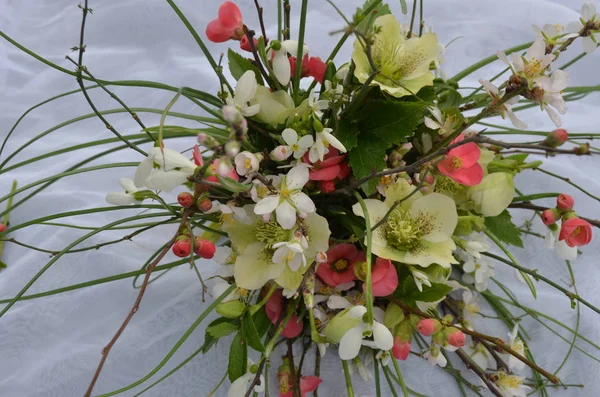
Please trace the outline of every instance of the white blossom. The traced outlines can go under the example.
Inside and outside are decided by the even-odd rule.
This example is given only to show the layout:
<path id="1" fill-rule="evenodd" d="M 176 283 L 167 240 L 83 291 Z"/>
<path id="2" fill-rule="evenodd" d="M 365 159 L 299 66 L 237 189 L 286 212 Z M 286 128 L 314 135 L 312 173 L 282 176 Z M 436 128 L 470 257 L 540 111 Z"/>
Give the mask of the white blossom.
<path id="1" fill-rule="evenodd" d="M 545 239 L 547 247 L 554 250 L 555 253 L 561 258 L 565 260 L 573 260 L 577 259 L 577 247 L 570 247 L 566 244 L 565 240 L 558 240 L 560 231 L 560 225 L 554 230 L 549 229 Z"/>
<path id="2" fill-rule="evenodd" d="M 304 253 L 308 246 L 308 242 L 305 236 L 299 234 L 294 236 L 292 241 L 275 243 L 272 247 L 276 250 L 273 255 L 273 263 L 279 263 L 283 262 L 287 264 L 291 270 L 295 271 L 301 267 L 306 267 L 307 262 Z"/>
<path id="3" fill-rule="evenodd" d="M 300 159 L 309 149 L 313 143 L 313 139 L 312 135 L 306 135 L 299 138 L 297 133 L 294 129 L 286 128 L 282 133 L 282 137 L 286 144 L 287 145 L 281 145 L 275 148 L 270 156 L 277 161 L 282 161 L 292 156 L 296 159 Z"/>
<path id="4" fill-rule="evenodd" d="M 237 173 L 243 176 L 248 174 L 254 172 L 258 171 L 260 162 L 262 157 L 260 154 L 254 154 L 248 151 L 244 151 L 235 155 L 234 161 Z"/>
<path id="5" fill-rule="evenodd" d="M 135 186 L 140 187 L 146 186 L 151 189 L 170 191 L 176 187 L 187 182 L 189 176 L 194 174 L 196 167 L 195 163 L 191 161 L 182 154 L 174 150 L 165 148 L 154 147 L 146 159 L 143 160 L 136 169 L 134 180 Z M 158 166 L 155 170 L 155 165 Z"/>
<path id="6" fill-rule="evenodd" d="M 597 13 L 595 4 L 589 1 L 584 3 L 581 10 L 581 16 L 580 20 L 569 23 L 567 29 L 569 33 L 579 35 L 579 32 L 589 23 L 595 23 L 597 28 L 600 27 L 600 14 Z M 596 28 L 596 32 L 592 32 L 587 36 L 581 37 L 583 48 L 586 53 L 590 53 L 595 50 L 600 42 L 600 32 Z"/>
<path id="7" fill-rule="evenodd" d="M 518 102 L 518 97 L 514 97 L 497 107 L 500 114 L 503 119 L 507 117 L 509 118 L 515 127 L 522 130 L 527 129 L 527 124 L 517 118 L 517 117 L 512 110 L 512 106 Z M 479 80 L 479 83 L 484 87 L 488 94 L 492 97 L 493 101 L 499 101 L 500 99 L 498 87 L 489 81 L 485 80 Z"/>
<path id="8" fill-rule="evenodd" d="M 323 115 L 323 110 L 329 109 L 328 108 L 330 103 L 326 100 L 320 100 L 316 98 L 318 97 L 314 95 L 314 88 L 310 93 L 308 97 L 308 103 L 309 107 L 315 115 L 320 119 Z"/>
<path id="9" fill-rule="evenodd" d="M 434 366 L 437 365 L 443 368 L 447 365 L 447 360 L 439 348 L 438 348 L 434 345 L 432 345 L 429 351 L 428 351 L 424 353 L 423 357 L 428 360 L 429 363 Z"/>
<path id="10" fill-rule="evenodd" d="M 565 114 L 567 110 L 566 104 L 562 96 L 562 91 L 568 87 L 568 73 L 557 68 L 550 76 L 543 76 L 538 79 L 536 84 L 545 91 L 541 103 L 542 108 L 546 111 L 551 119 L 558 128 L 562 125 L 560 118 L 553 109 L 552 109 L 547 105 L 550 105 L 556 109 L 560 114 Z"/>
<path id="11" fill-rule="evenodd" d="M 349 310 L 348 315 L 353 318 L 361 320 L 357 325 L 346 332 L 340 341 L 339 348 L 339 355 L 342 360 L 349 360 L 355 358 L 359 353 L 361 345 L 377 348 L 381 350 L 390 350 L 393 346 L 393 336 L 386 326 L 374 319 L 372 326 L 363 321 L 363 317 L 367 311 L 366 307 L 362 306 L 354 306 Z M 363 339 L 365 334 L 373 336 L 373 341 L 364 341 Z M 377 308 L 373 308 L 373 313 L 375 318 L 375 313 Z M 383 313 L 381 313 L 381 322 L 383 319 Z"/>
<path id="12" fill-rule="evenodd" d="M 341 153 L 345 153 L 346 149 L 342 143 L 334 136 L 330 133 L 333 131 L 331 128 L 323 128 L 323 130 L 316 133 L 316 139 L 309 152 L 309 160 L 313 163 L 319 161 L 323 161 L 324 157 L 328 152 L 328 148 L 330 145 L 338 149 Z"/>
<path id="13" fill-rule="evenodd" d="M 286 87 L 289 82 L 291 77 L 291 68 L 288 57 L 288 52 L 294 56 L 298 55 L 297 54 L 299 42 L 293 40 L 285 40 L 279 43 L 281 47 L 277 50 L 271 49 L 268 56 L 272 56 L 272 64 L 273 72 L 280 83 Z M 308 47 L 304 44 L 302 55 L 308 54 Z"/>
<path id="14" fill-rule="evenodd" d="M 139 191 L 132 180 L 128 178 L 120 178 L 119 183 L 125 192 L 111 192 L 106 195 L 105 199 L 109 204 L 118 205 L 128 205 L 133 203 L 138 204 L 143 201 L 135 198 L 135 193 Z"/>
<path id="15" fill-rule="evenodd" d="M 220 203 L 220 202 L 216 200 L 212 202 L 212 208 L 204 213 L 208 214 L 217 212 L 221 212 L 223 215 L 225 221 L 232 218 L 239 222 L 247 225 L 252 224 L 252 219 L 248 215 L 245 209 L 243 208 L 232 205 Z"/>
<path id="16" fill-rule="evenodd" d="M 250 101 L 253 100 L 256 94 L 258 85 L 256 80 L 255 71 L 249 70 L 242 75 L 238 81 L 234 91 L 233 98 L 229 96 L 225 99 L 228 106 L 234 106 L 246 117 L 250 117 L 256 115 L 260 110 L 260 104 L 250 105 Z"/>
<path id="17" fill-rule="evenodd" d="M 523 342 L 518 336 L 519 325 L 520 324 L 516 323 L 512 331 L 513 332 L 508 333 L 509 339 L 508 345 L 509 345 L 511 349 L 522 356 L 526 355 L 525 354 L 525 347 Z M 513 371 L 519 371 L 525 368 L 525 364 L 514 356 L 509 354 L 508 361 L 507 363 L 510 370 Z"/>
<path id="18" fill-rule="evenodd" d="M 520 75 L 528 79 L 530 84 L 536 82 L 538 78 L 544 75 L 546 69 L 555 58 L 554 53 L 546 54 L 546 45 L 544 40 L 538 39 L 530 46 L 525 56 L 522 56 L 515 52 L 511 54 L 509 59 L 503 51 L 498 51 L 497 54 L 498 58 L 509 66 L 515 74 Z"/>
<path id="19" fill-rule="evenodd" d="M 469 283 L 475 283 L 475 288 L 479 291 L 484 291 L 487 289 L 489 278 L 494 275 L 494 270 L 492 264 L 485 258 L 481 258 L 477 259 L 473 258 L 468 258 L 463 265 L 463 270 L 466 272 L 463 275 L 463 281 Z"/>

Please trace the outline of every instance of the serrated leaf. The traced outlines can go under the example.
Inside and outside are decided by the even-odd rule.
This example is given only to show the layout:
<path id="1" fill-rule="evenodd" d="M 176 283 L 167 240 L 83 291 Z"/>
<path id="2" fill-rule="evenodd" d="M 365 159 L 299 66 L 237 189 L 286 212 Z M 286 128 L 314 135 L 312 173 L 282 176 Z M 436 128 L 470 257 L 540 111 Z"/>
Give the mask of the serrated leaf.
<path id="1" fill-rule="evenodd" d="M 224 188 L 234 193 L 244 192 L 250 189 L 252 185 L 248 184 L 243 184 L 236 181 L 228 177 L 221 177 L 220 175 L 216 175 L 218 180 Z"/>
<path id="2" fill-rule="evenodd" d="M 358 137 L 356 148 L 349 153 L 349 163 L 355 177 L 358 179 L 371 175 L 373 171 L 380 171 L 386 167 L 386 163 L 384 159 L 386 149 L 390 146 L 387 142 L 375 137 L 370 137 L 366 134 L 361 133 Z M 376 190 L 378 183 L 378 178 L 374 178 L 361 186 L 367 195 L 373 194 Z"/>
<path id="3" fill-rule="evenodd" d="M 485 225 L 488 231 L 496 236 L 500 240 L 505 243 L 513 245 L 518 247 L 523 248 L 523 243 L 521 237 L 521 233 L 517 226 L 513 222 L 510 213 L 505 209 L 500 215 L 493 217 L 485 217 Z"/>
<path id="4" fill-rule="evenodd" d="M 223 322 L 207 328 L 206 331 L 208 334 L 215 338 L 220 338 L 228 335 L 238 330 L 237 326 L 229 322 Z"/>
<path id="5" fill-rule="evenodd" d="M 228 51 L 228 63 L 231 74 L 234 78 L 237 81 L 246 71 L 251 70 L 254 72 L 256 80 L 260 85 L 264 85 L 263 79 L 259 70 L 248 58 L 246 58 L 230 49 Z"/>
<path id="6" fill-rule="evenodd" d="M 220 317 L 211 322 L 207 327 L 205 333 L 205 339 L 203 344 L 201 348 L 203 353 L 204 354 L 208 352 L 217 342 L 219 338 L 212 336 L 208 331 L 209 328 L 214 327 L 220 324 L 225 323 L 231 323 L 231 320 L 226 318 Z"/>
<path id="7" fill-rule="evenodd" d="M 391 14 L 391 11 L 388 5 L 382 2 L 378 3 L 373 9 L 373 5 L 378 1 L 376 0 L 367 0 L 361 8 L 357 8 L 357 11 L 354 18 L 358 17 L 360 21 L 356 26 L 362 33 L 368 31 L 377 17 L 387 14 Z"/>
<path id="8" fill-rule="evenodd" d="M 241 332 L 238 332 L 234 338 L 229 352 L 228 373 L 229 378 L 232 383 L 237 379 L 242 376 L 246 373 L 247 361 L 247 346 L 243 339 Z"/>
<path id="9" fill-rule="evenodd" d="M 336 132 L 336 136 L 344 146 L 347 151 L 351 151 L 357 144 L 357 136 L 359 132 L 357 124 L 347 119 L 344 119 L 339 122 Z"/>
<path id="10" fill-rule="evenodd" d="M 445 284 L 437 283 L 432 283 L 432 286 L 430 287 L 423 286 L 423 291 L 414 293 L 410 297 L 416 301 L 427 302 L 434 302 L 444 298 L 453 288 Z"/>
<path id="11" fill-rule="evenodd" d="M 252 316 L 248 313 L 244 318 L 244 331 L 247 342 L 250 347 L 259 352 L 264 352 L 265 349 L 263 344 L 259 335 Z"/>
<path id="12" fill-rule="evenodd" d="M 358 125 L 360 131 L 360 135 L 366 135 L 380 139 L 388 143 L 389 146 L 405 143 L 412 135 L 417 126 L 423 122 L 425 105 L 420 102 L 402 102 L 392 101 L 374 100 L 367 103 L 361 110 L 362 113 L 370 116 L 360 121 Z"/>
<path id="13" fill-rule="evenodd" d="M 263 309 L 256 312 L 253 316 L 253 321 L 259 336 L 262 338 L 266 333 L 270 325 L 272 324 L 270 320 L 267 316 L 265 311 L 263 307 Z"/>

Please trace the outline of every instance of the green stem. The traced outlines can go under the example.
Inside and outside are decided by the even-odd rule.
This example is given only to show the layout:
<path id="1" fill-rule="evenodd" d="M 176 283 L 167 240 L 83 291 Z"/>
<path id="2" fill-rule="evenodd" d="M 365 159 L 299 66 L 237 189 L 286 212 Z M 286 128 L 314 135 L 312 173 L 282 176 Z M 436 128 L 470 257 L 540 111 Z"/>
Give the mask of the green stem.
<path id="1" fill-rule="evenodd" d="M 412 13 L 411 18 L 410 27 L 408 33 L 408 39 L 412 35 L 416 13 L 417 4 L 417 0 L 414 0 L 413 3 Z"/>
<path id="2" fill-rule="evenodd" d="M 561 194 L 559 193 L 542 193 L 538 194 L 535 194 L 518 196 L 513 198 L 513 203 L 518 202 L 529 201 L 538 199 L 549 198 L 553 198 L 557 197 Z"/>
<path id="3" fill-rule="evenodd" d="M 11 210 L 14 196 L 11 196 L 8 201 L 6 207 L 4 217 L 2 223 L 8 229 L 10 210 Z M 2 260 L 2 256 L 4 245 L 4 240 L 0 239 L 0 270 L 6 267 L 6 264 Z M 11 188 L 11 194 L 14 194 L 17 188 L 17 180 L 13 180 Z M 0 233 L 0 235 L 3 234 L 5 233 Z"/>
<path id="4" fill-rule="evenodd" d="M 295 76 L 293 77 L 292 84 L 294 98 L 294 102 L 299 105 L 299 85 L 301 77 L 302 71 L 302 67 L 304 43 L 305 32 L 307 11 L 308 0 L 302 0 L 299 27 L 298 44 L 298 48 L 296 56 L 296 63 Z"/>
<path id="5" fill-rule="evenodd" d="M 381 365 L 382 369 L 387 382 L 393 397 L 398 397 L 397 393 L 396 393 L 394 385 L 392 384 L 391 373 L 390 375 L 391 370 L 390 370 L 385 366 L 382 363 Z"/>
<path id="6" fill-rule="evenodd" d="M 565 182 L 579 190 L 588 196 L 598 201 L 600 201 L 600 197 L 592 194 L 578 185 L 571 181 L 570 179 L 540 168 L 537 168 L 536 170 L 548 175 L 549 175 L 557 179 L 559 179 Z"/>
<path id="7" fill-rule="evenodd" d="M 585 52 L 580 54 L 560 67 L 559 68 L 560 70 L 564 70 L 571 66 L 587 55 Z"/>
<path id="8" fill-rule="evenodd" d="M 353 397 L 355 396 L 349 369 L 347 360 L 341 360 L 344 373 L 345 380 L 347 392 L 347 397 Z"/>
<path id="9" fill-rule="evenodd" d="M 376 397 L 381 397 L 381 391 L 380 376 L 379 361 L 376 356 L 377 354 L 374 349 L 372 352 L 374 366 L 374 370 L 375 388 Z"/>
<path id="10" fill-rule="evenodd" d="M 391 357 L 391 362 L 392 360 L 399 382 L 401 387 L 403 391 L 404 397 L 408 397 L 409 392 L 403 378 L 398 364 L 396 359 L 393 357 Z"/>

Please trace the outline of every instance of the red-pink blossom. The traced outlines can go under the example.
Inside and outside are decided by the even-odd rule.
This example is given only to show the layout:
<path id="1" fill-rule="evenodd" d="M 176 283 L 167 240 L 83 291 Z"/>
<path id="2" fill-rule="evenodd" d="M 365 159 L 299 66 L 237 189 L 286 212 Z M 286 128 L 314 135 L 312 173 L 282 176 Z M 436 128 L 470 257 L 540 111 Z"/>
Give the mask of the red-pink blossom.
<path id="1" fill-rule="evenodd" d="M 194 242 L 194 252 L 202 258 L 207 259 L 212 259 L 216 251 L 216 247 L 212 241 L 204 239 L 197 237 Z"/>
<path id="2" fill-rule="evenodd" d="M 244 26 L 242 15 L 237 5 L 230 1 L 225 1 L 219 8 L 218 13 L 218 17 L 210 22 L 207 26 L 206 31 L 206 35 L 209 40 L 217 43 L 224 42 L 228 40 L 239 40 L 244 36 L 243 29 L 243 24 Z"/>
<path id="3" fill-rule="evenodd" d="M 569 211 L 573 209 L 575 202 L 573 197 L 569 195 L 565 194 L 560 194 L 557 198 L 557 206 L 560 210 L 565 211 Z"/>
<path id="4" fill-rule="evenodd" d="M 172 247 L 172 251 L 176 256 L 181 257 L 187 257 L 190 255 L 191 249 L 191 243 L 189 239 L 190 238 L 183 238 L 179 240 L 178 240 L 174 243 Z"/>
<path id="5" fill-rule="evenodd" d="M 326 68 L 326 64 L 318 57 L 309 57 L 307 53 L 302 60 L 302 68 L 301 77 L 312 77 L 320 83 L 324 82 L 323 81 Z M 291 56 L 289 59 L 291 71 L 291 75 L 295 75 L 296 66 L 297 62 L 295 57 Z"/>
<path id="6" fill-rule="evenodd" d="M 464 333 L 460 330 L 455 330 L 455 331 L 449 334 L 448 337 L 448 343 L 453 346 L 457 347 L 461 347 L 465 345 L 465 337 Z"/>
<path id="7" fill-rule="evenodd" d="M 345 162 L 346 154 L 340 155 L 338 150 L 336 148 L 330 147 L 328 153 L 324 156 L 324 160 L 313 163 L 309 173 L 309 179 L 315 181 L 327 181 L 342 180 L 347 177 L 350 171 L 348 164 Z M 308 153 L 303 156 L 303 162 L 310 164 Z"/>
<path id="8" fill-rule="evenodd" d="M 483 169 L 478 162 L 481 154 L 480 148 L 474 142 L 470 142 L 463 145 L 451 149 L 445 159 L 438 163 L 438 170 L 444 175 L 449 177 L 455 181 L 466 186 L 473 186 L 479 184 L 483 178 Z M 451 144 L 458 143 L 464 139 L 464 134 L 460 134 Z"/>
<path id="9" fill-rule="evenodd" d="M 327 284 L 334 287 L 340 284 L 351 282 L 355 279 L 354 267 L 355 263 L 364 261 L 366 257 L 363 251 L 359 251 L 354 244 L 343 243 L 335 246 L 326 252 L 327 262 L 320 264 L 317 269 L 317 275 Z"/>
<path id="10" fill-rule="evenodd" d="M 284 308 L 284 299 L 281 289 L 277 289 L 268 300 L 265 305 L 265 312 L 267 316 L 273 324 L 277 324 Z M 303 331 L 303 322 L 299 320 L 297 315 L 293 314 L 287 323 L 284 327 L 281 335 L 286 338 L 295 338 Z"/>
<path id="11" fill-rule="evenodd" d="M 7 227 L 4 223 L 0 223 L 0 233 L 4 232 L 7 228 Z"/>
<path id="12" fill-rule="evenodd" d="M 556 210 L 554 209 L 547 209 L 542 212 L 541 217 L 543 223 L 548 226 L 553 225 L 558 220 L 557 217 Z"/>
<path id="13" fill-rule="evenodd" d="M 252 51 L 252 46 L 251 48 L 250 43 L 247 36 L 245 34 L 240 40 L 240 48 L 245 51 L 250 52 Z M 255 38 L 253 38 L 253 42 L 255 50 L 257 47 L 258 49 L 258 40 Z"/>
<path id="14" fill-rule="evenodd" d="M 411 344 L 409 341 L 404 341 L 399 337 L 394 338 L 394 344 L 392 348 L 392 353 L 396 360 L 406 360 L 410 354 Z"/>
<path id="15" fill-rule="evenodd" d="M 422 319 L 418 322 L 416 327 L 418 332 L 424 336 L 428 336 L 432 335 L 435 331 L 436 325 L 434 320 L 429 318 L 426 318 Z"/>
<path id="16" fill-rule="evenodd" d="M 322 382 L 320 378 L 316 376 L 302 376 L 300 379 L 300 391 L 301 397 L 305 397 L 307 392 L 309 393 L 317 389 Z M 294 393 L 291 374 L 287 373 L 278 376 L 280 384 L 279 397 L 293 397 Z"/>
<path id="17" fill-rule="evenodd" d="M 373 296 L 378 297 L 388 296 L 394 292 L 398 285 L 398 276 L 396 268 L 389 259 L 377 258 L 375 264 L 372 269 L 371 277 L 372 283 L 372 292 Z M 365 285 L 363 285 L 363 290 L 365 289 Z"/>
<path id="18" fill-rule="evenodd" d="M 589 222 L 577 217 L 573 217 L 562 222 L 559 238 L 560 242 L 564 240 L 569 247 L 583 246 L 588 244 L 592 238 L 592 226 Z"/>
<path id="19" fill-rule="evenodd" d="M 188 192 L 182 192 L 178 194 L 177 198 L 178 202 L 181 206 L 185 208 L 189 208 L 194 202 L 193 195 Z"/>
<path id="20" fill-rule="evenodd" d="M 193 151 L 193 156 L 194 162 L 196 166 L 202 166 L 203 164 L 203 160 L 200 149 L 198 145 L 195 145 Z"/>

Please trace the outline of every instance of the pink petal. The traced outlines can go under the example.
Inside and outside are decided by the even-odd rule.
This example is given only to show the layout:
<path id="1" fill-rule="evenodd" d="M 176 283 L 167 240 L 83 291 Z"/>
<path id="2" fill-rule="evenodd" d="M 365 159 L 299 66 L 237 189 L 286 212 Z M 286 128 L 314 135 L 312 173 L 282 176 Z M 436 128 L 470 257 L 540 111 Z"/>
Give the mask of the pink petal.
<path id="1" fill-rule="evenodd" d="M 267 316 L 274 325 L 279 319 L 281 312 L 283 308 L 283 298 L 281 289 L 277 289 L 271 296 L 268 300 L 265 305 L 265 312 Z"/>
<path id="2" fill-rule="evenodd" d="M 395 291 L 398 285 L 398 275 L 395 266 L 387 259 L 378 258 L 372 272 L 372 290 L 373 296 L 380 297 L 389 295 Z M 363 283 L 363 291 L 365 290 L 365 286 Z"/>
<path id="3" fill-rule="evenodd" d="M 340 166 L 336 165 L 333 166 L 316 170 L 311 170 L 309 174 L 309 180 L 315 180 L 319 181 L 323 180 L 327 181 L 335 179 L 339 175 L 340 171 Z"/>
<path id="4" fill-rule="evenodd" d="M 230 1 L 226 1 L 219 7 L 218 14 L 218 19 L 223 25 L 223 26 L 235 29 L 243 24 L 243 20 L 242 15 L 240 10 L 236 4 Z"/>
<path id="5" fill-rule="evenodd" d="M 399 337 L 397 337 L 394 341 L 394 345 L 392 349 L 392 353 L 394 357 L 398 360 L 406 360 L 410 353 L 411 343 L 407 341 L 401 341 Z"/>
<path id="6" fill-rule="evenodd" d="M 282 332 L 282 336 L 286 338 L 294 338 L 298 336 L 302 332 L 303 328 L 303 322 L 298 320 L 298 316 L 294 313 L 284 327 Z"/>
<path id="7" fill-rule="evenodd" d="M 353 264 L 349 264 L 347 268 L 342 272 L 338 272 L 334 270 L 332 270 L 332 280 L 333 280 L 335 284 L 331 286 L 336 286 L 342 284 L 350 282 L 356 279 L 356 277 L 354 271 L 354 266 Z"/>
<path id="8" fill-rule="evenodd" d="M 478 161 L 481 155 L 481 151 L 477 144 L 471 142 L 453 149 L 449 151 L 449 156 L 455 156 L 460 158 L 462 162 L 462 168 L 466 168 L 470 167 Z"/>
<path id="9" fill-rule="evenodd" d="M 471 186 L 478 185 L 482 181 L 483 177 L 483 169 L 479 163 L 475 163 L 475 164 L 468 168 L 462 168 L 453 172 L 453 173 L 448 176 L 457 182 L 463 185 L 467 186 Z"/>
<path id="10" fill-rule="evenodd" d="M 350 168 L 348 164 L 349 163 L 344 163 L 340 164 L 340 172 L 338 176 L 339 179 L 341 180 L 345 179 L 348 176 L 350 172 Z"/>
<path id="11" fill-rule="evenodd" d="M 303 376 L 300 380 L 300 390 L 302 397 L 305 397 L 305 393 L 315 391 L 322 382 L 322 381 L 319 377 L 315 376 Z"/>
<path id="12" fill-rule="evenodd" d="M 334 156 L 327 158 L 321 162 L 320 162 L 315 165 L 320 168 L 324 168 L 339 164 L 345 159 L 345 155 L 340 155 L 342 156 Z M 330 152 L 327 154 L 331 153 L 332 148 L 333 149 L 338 150 L 330 146 Z"/>
<path id="13" fill-rule="evenodd" d="M 453 166 L 453 159 L 452 157 L 448 157 L 438 163 L 437 166 L 440 173 L 446 176 L 451 176 L 456 170 Z"/>
<path id="14" fill-rule="evenodd" d="M 222 23 L 218 19 L 214 19 L 208 24 L 205 32 L 208 39 L 213 42 L 218 43 L 224 42 L 230 39 L 230 38 L 233 33 L 232 29 L 222 25 Z"/>

